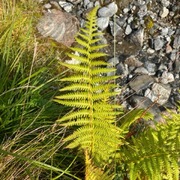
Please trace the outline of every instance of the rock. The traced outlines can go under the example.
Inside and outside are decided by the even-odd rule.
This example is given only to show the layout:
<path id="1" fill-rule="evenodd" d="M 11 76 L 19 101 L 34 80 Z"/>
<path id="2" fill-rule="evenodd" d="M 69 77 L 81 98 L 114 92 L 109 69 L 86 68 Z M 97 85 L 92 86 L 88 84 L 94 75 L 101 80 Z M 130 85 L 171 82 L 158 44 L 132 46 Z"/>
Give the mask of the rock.
<path id="1" fill-rule="evenodd" d="M 142 67 L 138 67 L 134 72 L 137 74 L 144 74 L 149 75 L 149 73 L 146 68 Z"/>
<path id="2" fill-rule="evenodd" d="M 129 82 L 129 86 L 132 87 L 130 88 L 137 92 L 141 91 L 141 90 L 145 89 L 151 84 L 155 81 L 154 80 L 151 76 L 147 75 L 140 75 L 134 78 L 134 79 Z"/>
<path id="3" fill-rule="evenodd" d="M 177 48 L 176 49 L 180 48 L 180 30 L 179 28 L 176 32 L 175 37 L 173 44 L 173 48 Z"/>
<path id="4" fill-rule="evenodd" d="M 152 100 L 154 102 L 156 102 L 161 105 L 165 104 L 168 100 L 171 92 L 171 89 L 169 85 L 165 85 L 160 83 L 154 83 L 152 86 L 151 90 L 149 89 L 148 88 L 145 92 L 145 96 Z"/>
<path id="5" fill-rule="evenodd" d="M 109 63 L 111 67 L 115 67 L 118 63 L 119 65 L 119 58 L 118 57 L 114 57 L 110 59 L 107 61 Z"/>
<path id="6" fill-rule="evenodd" d="M 168 7 L 170 5 L 170 1 L 166 0 L 161 0 L 161 4 L 165 7 Z"/>
<path id="7" fill-rule="evenodd" d="M 98 28 L 102 31 L 104 30 L 108 27 L 109 23 L 109 17 L 99 17 L 101 18 L 97 18 L 97 24 Z"/>
<path id="8" fill-rule="evenodd" d="M 143 44 L 144 33 L 144 29 L 143 28 L 139 28 L 139 29 L 133 32 L 129 35 L 129 41 L 133 43 L 137 46 L 140 46 L 140 48 Z"/>
<path id="9" fill-rule="evenodd" d="M 124 64 L 120 63 L 116 66 L 117 71 L 116 72 L 117 75 L 121 75 L 121 77 L 127 76 L 129 73 L 127 65 L 122 65 Z"/>
<path id="10" fill-rule="evenodd" d="M 168 9 L 165 7 L 163 7 L 162 11 L 160 13 L 160 17 L 163 18 L 167 17 L 169 13 L 169 9 Z"/>
<path id="11" fill-rule="evenodd" d="M 134 20 L 133 16 L 130 16 L 127 20 L 128 25 L 129 24 Z"/>
<path id="12" fill-rule="evenodd" d="M 156 64 L 149 61 L 145 61 L 144 66 L 148 71 L 150 75 L 155 75 L 157 68 Z"/>
<path id="13" fill-rule="evenodd" d="M 70 46 L 74 41 L 74 37 L 78 31 L 79 27 L 79 22 L 76 17 L 75 17 L 68 13 L 53 9 L 52 12 L 46 12 L 44 16 L 40 18 L 40 19 L 37 25 L 37 28 L 39 32 L 40 33 L 45 37 L 50 37 L 57 41 L 58 42 L 63 44 L 67 46 Z"/>
<path id="14" fill-rule="evenodd" d="M 173 49 L 170 55 L 170 59 L 173 61 L 177 60 L 179 57 L 179 51 L 178 51 L 175 49 Z"/>
<path id="15" fill-rule="evenodd" d="M 176 59 L 174 63 L 174 70 L 176 73 L 180 73 L 180 60 L 178 59 Z"/>
<path id="16" fill-rule="evenodd" d="M 164 71 L 162 74 L 161 78 L 159 79 L 161 83 L 166 84 L 167 84 L 174 81 L 175 79 L 174 80 L 174 75 L 170 72 Z"/>
<path id="17" fill-rule="evenodd" d="M 166 53 L 168 54 L 172 52 L 172 48 L 169 44 L 168 42 L 166 45 Z"/>
<path id="18" fill-rule="evenodd" d="M 109 22 L 109 23 L 112 36 L 122 35 L 123 30 L 122 29 L 120 26 L 112 21 Z"/>
<path id="19" fill-rule="evenodd" d="M 123 9 L 123 13 L 125 14 L 129 12 L 130 10 L 130 9 L 126 7 L 126 8 Z"/>
<path id="20" fill-rule="evenodd" d="M 59 1 L 59 5 L 67 12 L 68 12 L 68 13 L 72 11 L 73 7 L 73 4 L 69 3 L 65 1 Z"/>
<path id="21" fill-rule="evenodd" d="M 139 67 L 143 65 L 143 63 L 136 58 L 136 57 L 132 55 L 133 56 L 131 56 L 127 58 L 126 59 L 124 63 L 128 65 L 128 66 Z"/>
<path id="22" fill-rule="evenodd" d="M 126 24 L 127 17 L 125 16 L 117 18 L 116 19 L 117 26 L 118 25 L 121 27 L 125 26 L 123 25 Z"/>
<path id="23" fill-rule="evenodd" d="M 142 19 L 147 13 L 147 5 L 145 4 L 143 5 L 142 5 L 138 8 L 140 8 L 137 14 L 138 14 L 138 16 Z"/>
<path id="24" fill-rule="evenodd" d="M 98 16 L 101 17 L 111 17 L 115 14 L 117 13 L 118 9 L 117 3 L 116 5 L 115 2 L 113 2 L 107 5 L 108 6 L 103 7 L 98 10 Z"/>
<path id="25" fill-rule="evenodd" d="M 69 2 L 75 5 L 79 4 L 82 0 L 67 0 L 67 2 Z"/>
<path id="26" fill-rule="evenodd" d="M 162 117 L 161 114 L 161 112 L 159 108 L 156 103 L 152 102 L 149 98 L 143 96 L 133 95 L 130 99 L 130 104 L 134 107 L 140 109 L 144 109 L 146 111 L 151 113 L 154 117 L 155 118 L 151 119 L 159 123 L 163 123 L 165 122 Z"/>
<path id="27" fill-rule="evenodd" d="M 168 35 L 168 33 L 169 29 L 166 27 L 164 28 L 162 28 L 161 31 L 161 35 L 164 36 Z"/>
<path id="28" fill-rule="evenodd" d="M 131 34 L 132 30 L 129 24 L 126 26 L 125 33 L 127 35 Z"/>
<path id="29" fill-rule="evenodd" d="M 148 54 L 152 54 L 156 51 L 154 49 L 148 48 L 147 51 Z"/>
<path id="30" fill-rule="evenodd" d="M 158 38 L 154 39 L 154 48 L 156 51 L 161 50 L 164 45 L 164 42 L 162 38 L 160 37 L 156 37 Z"/>
<path id="31" fill-rule="evenodd" d="M 44 5 L 44 8 L 49 9 L 53 6 L 49 3 L 48 3 Z"/>

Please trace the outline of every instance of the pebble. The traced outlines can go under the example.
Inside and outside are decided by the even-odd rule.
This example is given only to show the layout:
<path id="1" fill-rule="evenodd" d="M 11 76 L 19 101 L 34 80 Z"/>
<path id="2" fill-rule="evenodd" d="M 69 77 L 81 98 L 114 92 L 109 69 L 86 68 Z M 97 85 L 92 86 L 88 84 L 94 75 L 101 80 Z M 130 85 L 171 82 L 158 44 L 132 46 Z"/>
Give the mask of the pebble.
<path id="1" fill-rule="evenodd" d="M 168 7 L 170 5 L 170 1 L 166 0 L 161 0 L 161 4 L 165 7 Z"/>
<path id="2" fill-rule="evenodd" d="M 44 5 L 44 8 L 49 9 L 53 6 L 49 3 L 48 3 Z"/>
<path id="3" fill-rule="evenodd" d="M 170 59 L 173 61 L 174 61 L 179 58 L 179 52 L 175 49 L 173 49 L 170 55 Z"/>
<path id="4" fill-rule="evenodd" d="M 69 3 L 65 1 L 59 1 L 59 5 L 67 12 L 71 12 L 73 8 L 73 4 Z"/>
<path id="5" fill-rule="evenodd" d="M 170 72 L 164 71 L 162 74 L 161 79 L 160 77 L 160 82 L 164 84 L 167 84 L 174 81 L 175 79 L 174 80 L 174 75 Z"/>
<path id="6" fill-rule="evenodd" d="M 164 36 L 168 35 L 168 31 L 169 31 L 168 27 L 164 27 L 166 28 L 162 28 L 161 33 L 162 36 Z"/>
<path id="7" fill-rule="evenodd" d="M 165 104 L 168 100 L 171 92 L 171 89 L 169 85 L 165 85 L 161 83 L 154 83 L 152 86 L 151 90 L 149 89 L 148 88 L 145 92 L 145 96 L 152 100 L 154 102 L 156 102 L 161 105 Z"/>
<path id="8" fill-rule="evenodd" d="M 160 37 L 156 37 L 158 38 L 154 39 L 154 48 L 156 51 L 161 50 L 164 45 L 164 42 L 162 38 Z"/>
<path id="9" fill-rule="evenodd" d="M 148 48 L 147 51 L 148 54 L 152 54 L 156 51 L 154 49 Z"/>
<path id="10" fill-rule="evenodd" d="M 148 71 L 150 75 L 155 75 L 157 68 L 156 64 L 149 61 L 145 61 L 144 66 Z"/>
<path id="11" fill-rule="evenodd" d="M 171 53 L 173 49 L 172 48 L 168 42 L 166 45 L 166 52 L 167 54 Z"/>
<path id="12" fill-rule="evenodd" d="M 163 18 L 167 17 L 169 13 L 169 9 L 168 9 L 165 7 L 163 7 L 162 11 L 160 13 L 160 17 Z"/>
<path id="13" fill-rule="evenodd" d="M 140 91 L 147 88 L 148 86 L 154 82 L 154 80 L 151 76 L 147 75 L 140 75 L 136 77 L 128 83 L 130 84 L 129 85 L 131 88 L 132 89 L 138 93 Z"/>
<path id="14" fill-rule="evenodd" d="M 97 18 L 97 25 L 100 30 L 103 31 L 108 27 L 109 23 L 109 17 L 99 17 L 101 18 Z"/>
<path id="15" fill-rule="evenodd" d="M 133 56 L 131 56 L 127 58 L 126 58 L 124 63 L 128 65 L 128 66 L 139 67 L 143 65 L 143 63 L 136 58 L 136 57 L 132 55 Z"/>
<path id="16" fill-rule="evenodd" d="M 129 24 L 126 26 L 125 33 L 127 35 L 131 34 L 132 30 Z"/>
<path id="17" fill-rule="evenodd" d="M 137 74 L 144 74 L 149 75 L 149 73 L 147 69 L 143 67 L 139 67 L 137 68 L 136 68 L 134 72 Z"/>
<path id="18" fill-rule="evenodd" d="M 175 37 L 173 44 L 173 48 L 177 48 L 176 49 L 180 48 L 180 30 L 179 28 L 176 32 Z"/>
<path id="19" fill-rule="evenodd" d="M 111 67 L 115 67 L 118 63 L 119 65 L 119 58 L 117 57 L 112 57 L 114 58 L 110 58 L 108 61 L 108 62 Z"/>
<path id="20" fill-rule="evenodd" d="M 123 30 L 118 24 L 113 22 L 114 21 L 110 21 L 109 23 L 112 36 L 114 36 L 121 35 Z"/>
<path id="21" fill-rule="evenodd" d="M 121 75 L 121 77 L 127 76 L 129 73 L 127 65 L 122 64 L 124 63 L 119 63 L 116 67 L 117 71 L 116 72 L 117 75 Z"/>
<path id="22" fill-rule="evenodd" d="M 139 29 L 131 33 L 129 37 L 130 41 L 131 42 L 132 42 L 137 46 L 138 46 L 142 47 L 144 39 L 144 28 L 139 28 Z"/>
<path id="23" fill-rule="evenodd" d="M 117 13 L 118 9 L 117 3 L 116 5 L 115 2 L 113 2 L 109 4 L 105 7 L 100 8 L 98 11 L 98 16 L 101 17 L 111 17 L 115 14 Z"/>

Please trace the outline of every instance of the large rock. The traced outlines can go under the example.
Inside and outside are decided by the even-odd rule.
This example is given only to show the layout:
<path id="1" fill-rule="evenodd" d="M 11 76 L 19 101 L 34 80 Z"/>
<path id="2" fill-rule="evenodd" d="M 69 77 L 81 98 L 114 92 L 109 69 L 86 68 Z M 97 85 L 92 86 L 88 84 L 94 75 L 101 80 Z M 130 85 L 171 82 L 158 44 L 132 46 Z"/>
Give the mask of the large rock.
<path id="1" fill-rule="evenodd" d="M 50 37 L 58 42 L 63 44 L 67 46 L 71 46 L 71 45 L 74 41 L 74 37 L 78 31 L 79 27 L 79 22 L 77 19 L 77 18 L 66 12 L 61 12 L 63 11 L 53 9 L 52 12 L 46 12 L 44 16 L 40 19 L 38 25 L 37 23 L 37 28 L 40 34 L 45 37 Z"/>

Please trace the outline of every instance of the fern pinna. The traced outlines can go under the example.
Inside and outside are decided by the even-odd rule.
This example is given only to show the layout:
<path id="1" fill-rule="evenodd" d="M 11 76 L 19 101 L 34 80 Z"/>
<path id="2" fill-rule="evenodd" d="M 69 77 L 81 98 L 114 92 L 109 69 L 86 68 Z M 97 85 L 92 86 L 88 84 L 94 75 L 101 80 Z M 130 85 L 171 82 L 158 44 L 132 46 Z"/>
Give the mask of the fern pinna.
<path id="1" fill-rule="evenodd" d="M 114 154 L 119 144 L 120 138 L 120 129 L 115 124 L 115 119 L 118 112 L 113 110 L 120 107 L 109 103 L 109 98 L 117 94 L 112 90 L 117 86 L 114 84 L 109 82 L 116 79 L 118 76 L 107 76 L 106 74 L 116 70 L 113 68 L 107 68 L 108 63 L 101 59 L 107 55 L 99 50 L 107 45 L 101 44 L 99 36 L 103 34 L 98 31 L 96 23 L 96 15 L 98 7 L 96 7 L 88 14 L 86 23 L 84 28 L 81 28 L 80 31 L 75 39 L 78 45 L 78 46 L 70 48 L 74 53 L 67 54 L 79 63 L 71 64 L 61 62 L 62 65 L 74 71 L 74 74 L 61 80 L 69 82 L 71 83 L 59 91 L 63 94 L 56 96 L 55 101 L 64 105 L 75 108 L 72 112 L 59 119 L 58 123 L 63 126 L 74 126 L 79 127 L 70 135 L 64 140 L 70 142 L 67 148 L 73 148 L 77 147 L 86 152 L 95 163 L 103 164 L 101 162 L 107 162 Z"/>

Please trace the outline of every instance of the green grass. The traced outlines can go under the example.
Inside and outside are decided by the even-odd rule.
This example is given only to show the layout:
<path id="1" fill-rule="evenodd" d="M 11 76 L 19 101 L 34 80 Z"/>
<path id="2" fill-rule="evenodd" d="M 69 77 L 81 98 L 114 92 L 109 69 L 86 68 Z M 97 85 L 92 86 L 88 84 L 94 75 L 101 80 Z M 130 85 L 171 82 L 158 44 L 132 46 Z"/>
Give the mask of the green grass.
<path id="1" fill-rule="evenodd" d="M 59 88 L 64 84 L 59 83 L 59 79 L 66 75 L 66 71 L 62 69 L 58 64 L 57 54 L 60 57 L 63 50 L 59 50 L 54 42 L 41 38 L 36 31 L 36 23 L 41 14 L 39 5 L 33 0 L 23 1 L 19 2 L 2 0 L 0 4 L 0 24 L 0 77 L 1 81 L 0 92 L 0 179 L 9 179 L 13 177 L 20 179 L 52 179 L 55 177 L 66 179 L 72 176 L 76 180 L 76 176 L 71 174 L 70 170 L 74 164 L 74 159 L 77 159 L 76 155 L 71 154 L 67 155 L 67 153 L 63 148 L 63 143 L 62 139 L 66 130 L 55 125 L 55 121 L 62 115 L 66 113 L 68 109 L 66 107 L 58 105 L 52 100 L 57 93 Z"/>

